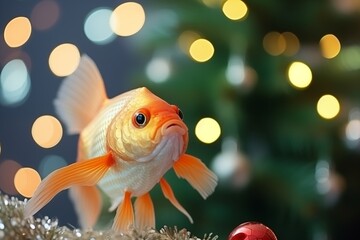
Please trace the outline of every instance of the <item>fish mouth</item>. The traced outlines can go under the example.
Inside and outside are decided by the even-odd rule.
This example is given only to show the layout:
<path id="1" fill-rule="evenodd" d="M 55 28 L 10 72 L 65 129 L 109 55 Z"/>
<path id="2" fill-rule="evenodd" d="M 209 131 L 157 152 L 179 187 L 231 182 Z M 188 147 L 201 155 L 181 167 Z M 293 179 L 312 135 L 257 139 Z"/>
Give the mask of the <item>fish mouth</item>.
<path id="1" fill-rule="evenodd" d="M 181 120 L 175 119 L 174 120 L 170 120 L 163 124 L 162 128 L 161 129 L 161 134 L 164 136 L 172 133 L 176 133 L 180 135 L 185 135 L 187 131 L 187 127 L 186 126 Z"/>
<path id="2" fill-rule="evenodd" d="M 174 161 L 178 159 L 180 154 L 184 152 L 186 148 L 187 142 L 187 128 L 185 124 L 180 120 L 174 119 L 175 120 L 170 120 L 163 124 L 159 130 L 160 131 L 157 135 L 158 140 L 158 144 L 155 148 L 152 153 L 146 156 L 137 159 L 138 162 L 145 162 L 149 161 L 153 159 L 157 156 L 166 148 L 171 147 L 172 151 L 175 151 L 169 157 Z"/>

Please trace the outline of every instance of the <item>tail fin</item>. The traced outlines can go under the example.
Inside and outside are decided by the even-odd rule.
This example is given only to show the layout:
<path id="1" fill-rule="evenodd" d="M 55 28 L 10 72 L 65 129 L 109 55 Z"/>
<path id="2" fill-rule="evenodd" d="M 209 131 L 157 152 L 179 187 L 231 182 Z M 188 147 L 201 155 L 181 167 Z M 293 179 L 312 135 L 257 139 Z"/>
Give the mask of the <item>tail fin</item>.
<path id="1" fill-rule="evenodd" d="M 56 112 L 62 121 L 65 122 L 68 134 L 74 134 L 79 133 L 93 118 L 97 113 L 106 99 L 107 97 L 103 80 L 101 75 L 96 65 L 91 58 L 84 54 L 81 58 L 79 65 L 75 72 L 63 80 L 54 103 Z"/>

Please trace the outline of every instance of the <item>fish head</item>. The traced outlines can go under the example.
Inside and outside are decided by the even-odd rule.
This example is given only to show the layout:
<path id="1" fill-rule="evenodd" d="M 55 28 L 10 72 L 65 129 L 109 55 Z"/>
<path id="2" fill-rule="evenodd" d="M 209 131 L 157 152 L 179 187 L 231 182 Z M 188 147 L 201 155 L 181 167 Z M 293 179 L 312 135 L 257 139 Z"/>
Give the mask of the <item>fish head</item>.
<path id="1" fill-rule="evenodd" d="M 147 88 L 140 88 L 137 93 L 131 100 L 128 105 L 119 112 L 110 125 L 107 138 L 110 150 L 116 154 L 119 158 L 128 161 L 147 162 L 159 158 L 170 158 L 175 161 L 186 151 L 188 140 L 188 130 L 186 125 L 182 119 L 182 112 L 177 106 L 169 104 L 149 91 Z"/>

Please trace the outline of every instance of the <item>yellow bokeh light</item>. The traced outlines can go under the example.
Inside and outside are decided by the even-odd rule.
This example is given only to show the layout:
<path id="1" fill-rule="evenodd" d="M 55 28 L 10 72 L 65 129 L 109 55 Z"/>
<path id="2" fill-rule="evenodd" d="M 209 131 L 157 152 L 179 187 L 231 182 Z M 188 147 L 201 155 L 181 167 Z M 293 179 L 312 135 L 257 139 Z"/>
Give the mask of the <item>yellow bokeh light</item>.
<path id="1" fill-rule="evenodd" d="M 194 41 L 191 45 L 189 51 L 191 57 L 196 61 L 201 62 L 205 62 L 207 61 L 213 56 L 214 52 L 214 48 L 211 42 L 205 39 L 203 39 L 202 38 Z"/>
<path id="2" fill-rule="evenodd" d="M 38 172 L 35 170 L 31 168 L 20 168 L 15 175 L 14 180 L 14 184 L 16 188 L 17 191 L 22 195 L 29 198 L 32 197 L 36 189 L 40 183 L 41 182 L 41 178 Z"/>
<path id="3" fill-rule="evenodd" d="M 245 17 L 248 11 L 248 9 L 246 5 L 243 1 L 239 0 L 227 0 L 223 5 L 222 10 L 226 17 L 227 17 L 232 20 L 239 20 Z"/>
<path id="4" fill-rule="evenodd" d="M 266 52 L 270 54 L 270 55 L 277 56 L 283 53 L 285 53 L 284 52 L 286 48 L 286 40 L 284 36 L 281 33 L 277 32 L 270 32 L 266 34 L 263 39 L 263 46 Z"/>
<path id="5" fill-rule="evenodd" d="M 43 115 L 35 120 L 34 124 L 33 122 L 31 133 L 34 140 L 38 145 L 44 148 L 49 148 L 53 147 L 58 144 L 62 137 L 63 133 L 63 129 L 60 123 L 55 117 L 48 115 Z"/>
<path id="6" fill-rule="evenodd" d="M 325 95 L 320 98 L 317 104 L 317 111 L 320 116 L 326 119 L 331 119 L 338 115 L 338 114 L 340 110 L 340 105 L 338 100 L 333 96 L 328 94 L 329 95 Z"/>
<path id="7" fill-rule="evenodd" d="M 130 36 L 138 32 L 143 26 L 145 22 L 145 13 L 143 7 L 139 3 L 131 2 L 127 2 L 118 6 L 113 12 L 110 18 L 110 24 L 112 31 L 116 34 L 120 36 Z"/>
<path id="8" fill-rule="evenodd" d="M 31 24 L 28 18 L 24 17 L 20 16 L 22 17 L 17 17 L 11 20 L 6 26 L 4 32 L 4 39 L 8 46 L 13 48 L 21 46 L 27 42 L 31 34 L 32 30 Z"/>
<path id="9" fill-rule="evenodd" d="M 312 73 L 310 68 L 305 64 L 301 62 L 293 62 L 290 66 L 288 70 L 288 76 L 290 83 L 294 86 L 298 88 L 303 88 L 308 87 L 312 80 Z"/>
<path id="10" fill-rule="evenodd" d="M 283 53 L 288 56 L 291 56 L 296 54 L 299 50 L 300 46 L 300 42 L 296 35 L 290 32 L 285 32 L 281 34 L 285 40 L 286 45 L 285 49 Z"/>
<path id="11" fill-rule="evenodd" d="M 206 6 L 211 7 L 216 7 L 221 6 L 222 0 L 202 0 L 202 1 Z"/>
<path id="12" fill-rule="evenodd" d="M 197 124 L 195 128 L 195 134 L 199 140 L 205 143 L 209 144 L 214 142 L 219 138 L 221 134 L 221 130 L 220 126 L 216 120 L 207 117 L 200 120 Z"/>
<path id="13" fill-rule="evenodd" d="M 73 73 L 76 69 L 77 68 L 80 61 L 80 53 L 78 49 L 75 45 L 69 43 L 65 43 L 58 46 L 52 51 L 49 57 L 49 66 L 52 72 L 57 76 L 62 77 L 67 76 Z"/>
<path id="14" fill-rule="evenodd" d="M 197 33 L 193 31 L 185 31 L 179 36 L 178 41 L 178 43 L 181 50 L 187 54 L 189 53 L 189 50 L 192 43 L 196 40 L 201 38 L 201 36 Z"/>
<path id="15" fill-rule="evenodd" d="M 320 46 L 323 57 L 330 59 L 336 57 L 339 53 L 341 49 L 341 45 L 340 42 L 336 36 L 332 34 L 326 34 L 328 35 L 323 36 L 320 41 Z"/>

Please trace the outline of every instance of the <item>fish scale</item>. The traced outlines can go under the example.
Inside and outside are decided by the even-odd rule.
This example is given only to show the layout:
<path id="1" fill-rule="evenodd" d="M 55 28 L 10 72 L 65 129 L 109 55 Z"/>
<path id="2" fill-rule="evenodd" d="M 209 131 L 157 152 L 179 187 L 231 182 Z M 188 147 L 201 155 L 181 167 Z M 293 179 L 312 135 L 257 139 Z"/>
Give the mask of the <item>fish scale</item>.
<path id="1" fill-rule="evenodd" d="M 82 149 L 79 149 L 85 154 L 84 158 L 89 159 L 98 156 L 102 156 L 107 152 L 106 145 L 106 136 L 107 130 L 111 122 L 116 114 L 130 101 L 132 96 L 129 94 L 123 94 L 122 98 L 118 97 L 108 100 L 104 107 L 96 117 L 89 124 L 83 131 L 80 136 L 82 143 Z"/>

